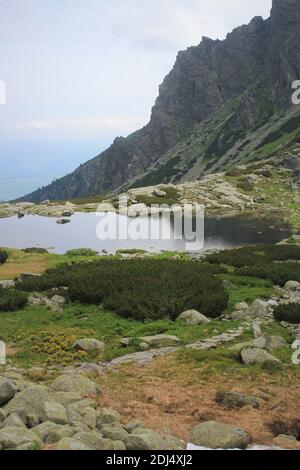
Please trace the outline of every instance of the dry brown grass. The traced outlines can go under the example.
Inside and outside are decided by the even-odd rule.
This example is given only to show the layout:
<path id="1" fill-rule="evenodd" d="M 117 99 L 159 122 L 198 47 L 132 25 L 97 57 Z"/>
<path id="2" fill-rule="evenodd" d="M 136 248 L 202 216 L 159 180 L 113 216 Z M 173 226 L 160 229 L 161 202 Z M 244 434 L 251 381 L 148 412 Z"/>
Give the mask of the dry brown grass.
<path id="1" fill-rule="evenodd" d="M 15 279 L 19 277 L 22 272 L 29 272 L 34 274 L 38 274 L 46 270 L 48 266 L 47 257 L 42 254 L 27 254 L 19 250 L 10 250 L 10 255 L 8 261 L 4 265 L 0 266 L 0 280 L 6 280 Z"/>
<path id="2" fill-rule="evenodd" d="M 274 435 L 271 429 L 271 424 L 275 421 L 290 422 L 300 417 L 300 383 L 294 383 L 294 377 L 276 380 L 270 375 L 263 373 L 257 380 L 247 376 L 235 377 L 225 376 L 220 373 L 210 377 L 201 378 L 201 370 L 181 367 L 172 356 L 158 359 L 148 366 L 142 367 L 131 365 L 127 365 L 117 372 L 112 372 L 102 377 L 99 383 L 103 392 L 100 404 L 117 409 L 122 415 L 125 421 L 132 419 L 141 419 L 148 427 L 161 432 L 165 430 L 185 440 L 189 440 L 190 431 L 192 427 L 202 421 L 215 420 L 240 426 L 249 432 L 256 444 L 273 444 Z M 220 390 L 224 390 L 250 394 L 263 398 L 262 405 L 259 411 L 249 407 L 238 410 L 227 409 L 215 402 L 216 393 Z"/>

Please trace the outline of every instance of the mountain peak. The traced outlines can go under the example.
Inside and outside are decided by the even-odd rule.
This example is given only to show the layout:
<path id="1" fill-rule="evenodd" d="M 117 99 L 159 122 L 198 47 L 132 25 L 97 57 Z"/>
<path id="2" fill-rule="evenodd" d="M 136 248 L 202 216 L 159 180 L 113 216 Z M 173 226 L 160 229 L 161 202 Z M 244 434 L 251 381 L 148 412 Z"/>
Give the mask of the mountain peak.
<path id="1" fill-rule="evenodd" d="M 270 19 L 266 20 L 258 16 L 254 17 L 249 24 L 235 29 L 222 41 L 203 37 L 200 44 L 179 52 L 174 66 L 159 88 L 159 95 L 153 108 L 149 124 L 126 138 L 117 138 L 107 150 L 83 165 L 73 173 L 21 199 L 35 203 L 47 199 L 71 199 L 118 191 L 125 186 L 149 186 L 158 184 L 183 182 L 199 178 L 208 173 L 223 170 L 244 159 L 262 158 L 265 148 L 275 150 L 277 145 L 267 145 L 275 139 L 282 145 L 282 138 L 289 132 L 281 131 L 268 133 L 284 115 L 290 113 L 292 82 L 300 78 L 300 30 L 299 26 L 300 0 L 274 0 Z M 295 131 L 296 120 L 286 129 Z"/>

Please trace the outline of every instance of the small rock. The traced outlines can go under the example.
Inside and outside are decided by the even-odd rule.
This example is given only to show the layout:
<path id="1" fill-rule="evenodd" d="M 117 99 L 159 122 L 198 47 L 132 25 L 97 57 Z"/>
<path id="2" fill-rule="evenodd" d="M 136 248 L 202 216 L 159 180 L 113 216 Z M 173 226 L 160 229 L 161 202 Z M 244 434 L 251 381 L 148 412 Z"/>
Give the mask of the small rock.
<path id="1" fill-rule="evenodd" d="M 56 221 L 57 224 L 62 225 L 67 224 L 71 222 L 71 220 L 67 219 L 60 219 Z"/>
<path id="2" fill-rule="evenodd" d="M 175 346 L 180 344 L 180 339 L 176 336 L 172 336 L 163 334 L 159 334 L 159 335 L 148 336 L 140 338 L 141 342 L 144 342 L 148 344 L 150 348 L 161 348 Z"/>
<path id="3" fill-rule="evenodd" d="M 96 339 L 90 338 L 85 338 L 83 339 L 78 340 L 73 344 L 72 348 L 77 350 L 81 350 L 85 351 L 89 353 L 95 351 L 104 352 L 105 350 L 105 344 L 102 342 Z"/>
<path id="4" fill-rule="evenodd" d="M 238 311 L 243 311 L 248 309 L 249 307 L 247 303 L 245 302 L 241 302 L 237 304 L 236 303 L 235 310 Z"/>
<path id="5" fill-rule="evenodd" d="M 195 310 L 189 310 L 180 314 L 177 320 L 182 321 L 188 325 L 192 325 L 205 324 L 210 322 L 210 320 L 205 316 L 199 312 Z"/>
<path id="6" fill-rule="evenodd" d="M 260 407 L 260 400 L 255 397 L 242 394 L 238 393 L 228 392 L 218 392 L 216 398 L 216 402 L 227 406 L 233 408 L 242 408 L 246 406 L 257 409 Z"/>
<path id="7" fill-rule="evenodd" d="M 154 188 L 153 195 L 157 197 L 161 197 L 163 198 L 167 196 L 167 193 L 164 191 L 161 190 L 157 188 L 155 190 Z"/>
<path id="8" fill-rule="evenodd" d="M 255 338 L 259 338 L 263 336 L 263 333 L 261 327 L 259 323 L 253 323 L 252 326 L 252 328 L 254 335 Z"/>

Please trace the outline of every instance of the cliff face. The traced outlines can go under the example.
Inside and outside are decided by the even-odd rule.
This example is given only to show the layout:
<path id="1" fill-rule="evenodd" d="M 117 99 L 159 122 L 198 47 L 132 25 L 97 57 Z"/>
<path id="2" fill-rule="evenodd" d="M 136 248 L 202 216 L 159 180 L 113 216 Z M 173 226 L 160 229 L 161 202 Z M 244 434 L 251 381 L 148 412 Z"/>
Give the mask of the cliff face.
<path id="1" fill-rule="evenodd" d="M 66 199 L 94 195 L 116 190 L 125 184 L 146 184 L 197 178 L 209 171 L 221 169 L 242 159 L 244 154 L 237 148 L 247 149 L 252 141 L 257 140 L 255 150 L 262 143 L 268 133 L 268 125 L 277 113 L 286 114 L 291 106 L 291 83 L 300 78 L 300 0 L 274 0 L 270 18 L 265 21 L 260 17 L 256 17 L 247 25 L 237 28 L 222 41 L 203 38 L 200 44 L 179 53 L 174 67 L 162 84 L 148 125 L 126 138 L 117 138 L 110 148 L 69 175 L 23 198 L 28 201 L 38 202 L 45 199 Z M 256 138 L 257 129 L 264 130 Z"/>

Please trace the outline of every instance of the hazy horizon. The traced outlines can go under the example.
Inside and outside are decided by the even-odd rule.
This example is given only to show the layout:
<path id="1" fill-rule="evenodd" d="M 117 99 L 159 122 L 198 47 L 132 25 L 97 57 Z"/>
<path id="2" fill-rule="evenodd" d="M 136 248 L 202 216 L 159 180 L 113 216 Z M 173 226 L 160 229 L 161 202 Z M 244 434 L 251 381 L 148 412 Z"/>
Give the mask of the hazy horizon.
<path id="1" fill-rule="evenodd" d="M 67 0 L 0 0 L 0 78 L 6 85 L 6 105 L 0 104 L 0 200 L 8 200 L 22 195 L 50 182 L 53 178 L 62 176 L 101 152 L 119 135 L 126 136 L 148 122 L 152 107 L 158 94 L 158 87 L 174 64 L 178 51 L 199 43 L 202 36 L 223 39 L 233 28 L 249 22 L 254 15 L 269 16 L 272 0 L 255 0 L 247 4 L 242 0 L 232 0 L 229 5 L 220 0 L 203 1 L 199 0 L 168 0 L 139 2 L 135 0 L 88 0 L 84 2 Z"/>

